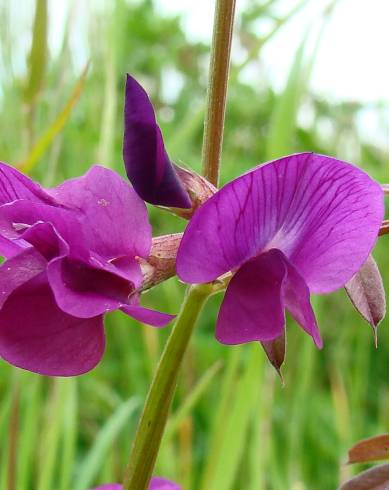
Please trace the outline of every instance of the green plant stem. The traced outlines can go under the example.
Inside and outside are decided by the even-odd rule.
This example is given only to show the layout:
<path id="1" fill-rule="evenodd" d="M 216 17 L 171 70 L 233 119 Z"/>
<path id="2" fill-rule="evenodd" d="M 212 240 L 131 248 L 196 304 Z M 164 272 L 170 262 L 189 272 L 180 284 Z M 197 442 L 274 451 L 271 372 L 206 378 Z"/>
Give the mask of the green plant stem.
<path id="1" fill-rule="evenodd" d="M 202 156 L 203 174 L 211 183 L 217 186 L 219 179 L 219 171 L 222 147 L 225 115 L 226 100 L 230 59 L 231 46 L 235 9 L 235 0 L 217 0 L 215 10 L 215 17 L 212 43 L 207 101 L 207 111 L 205 119 Z"/>
<path id="2" fill-rule="evenodd" d="M 177 381 L 178 373 L 196 321 L 206 300 L 217 289 L 211 283 L 202 285 L 194 285 L 188 288 L 186 298 L 171 334 L 167 341 L 165 348 L 153 379 L 134 440 L 123 485 L 123 490 L 147 490 L 150 481 L 168 416 Z M 231 44 L 235 7 L 235 0 L 217 0 L 216 4 L 213 36 L 211 52 L 210 73 L 203 143 L 203 172 L 205 177 L 217 187 L 218 182 L 224 125 L 225 111 Z"/>
<path id="3" fill-rule="evenodd" d="M 164 430 L 167 420 L 171 403 L 176 386 L 179 370 L 191 336 L 195 323 L 206 300 L 214 289 L 210 283 L 202 285 L 194 285 L 188 288 L 187 294 L 173 329 L 166 343 L 165 348 L 154 376 L 138 427 L 125 476 L 123 490 L 147 490 L 152 474 Z"/>

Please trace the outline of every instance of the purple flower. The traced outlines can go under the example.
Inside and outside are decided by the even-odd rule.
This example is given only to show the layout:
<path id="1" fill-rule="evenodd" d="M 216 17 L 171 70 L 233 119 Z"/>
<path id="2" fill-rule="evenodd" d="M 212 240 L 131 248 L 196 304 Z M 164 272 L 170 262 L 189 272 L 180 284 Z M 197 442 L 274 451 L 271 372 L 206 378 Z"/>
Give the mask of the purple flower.
<path id="1" fill-rule="evenodd" d="M 191 208 L 191 201 L 180 180 L 166 152 L 161 131 L 156 121 L 154 110 L 147 94 L 138 82 L 128 74 L 127 77 L 125 95 L 124 131 L 123 156 L 128 177 L 137 192 L 142 199 L 153 204 L 181 208 Z"/>
<path id="2" fill-rule="evenodd" d="M 137 320 L 157 326 L 162 326 L 171 320 L 172 316 L 142 308 L 136 291 L 142 282 L 142 273 L 137 258 L 148 258 L 151 246 L 151 231 L 145 204 L 122 178 L 112 171 L 95 165 L 82 177 L 70 180 L 51 190 L 45 190 L 15 169 L 0 163 L 0 254 L 8 258 L 0 268 L 0 356 L 13 365 L 42 374 L 67 376 L 81 374 L 93 368 L 102 357 L 105 343 L 103 317 L 105 313 L 118 309 Z"/>
<path id="3" fill-rule="evenodd" d="M 172 482 L 158 477 L 153 477 L 150 483 L 149 490 L 181 490 L 181 488 L 176 484 Z M 95 488 L 90 490 L 122 490 L 122 485 L 118 484 L 107 484 Z"/>
<path id="4" fill-rule="evenodd" d="M 199 208 L 186 229 L 177 255 L 177 273 L 182 280 L 189 283 L 206 283 L 232 271 L 233 276 L 228 286 L 217 320 L 216 338 L 224 344 L 236 344 L 253 341 L 268 342 L 280 337 L 285 327 L 285 308 L 289 311 L 297 322 L 314 340 L 319 348 L 322 343 L 310 300 L 310 293 L 328 293 L 342 287 L 359 269 L 366 260 L 375 243 L 384 212 L 382 189 L 367 174 L 350 164 L 329 157 L 308 153 L 303 153 L 285 157 L 258 167 L 229 183 Z"/>

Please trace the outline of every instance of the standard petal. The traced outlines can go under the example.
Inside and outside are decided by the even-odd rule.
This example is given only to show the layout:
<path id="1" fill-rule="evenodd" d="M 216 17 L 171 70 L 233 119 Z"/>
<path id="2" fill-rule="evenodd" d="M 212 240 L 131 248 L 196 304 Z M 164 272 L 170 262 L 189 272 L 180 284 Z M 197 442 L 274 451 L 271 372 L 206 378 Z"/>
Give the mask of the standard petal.
<path id="1" fill-rule="evenodd" d="M 176 316 L 168 314 L 145 308 L 137 305 L 123 305 L 121 308 L 122 311 L 131 317 L 138 321 L 152 326 L 159 327 L 163 327 L 173 320 Z"/>
<path id="2" fill-rule="evenodd" d="M 161 131 L 156 122 L 154 110 L 147 94 L 138 82 L 127 74 L 125 98 L 123 156 L 128 177 L 137 192 L 142 199 L 153 204 L 181 208 L 191 208 L 191 202 L 166 152 Z"/>
<path id="3" fill-rule="evenodd" d="M 268 342 L 277 338 L 282 334 L 285 324 L 284 305 L 282 292 L 283 284 L 287 274 L 286 266 L 277 253 L 276 255 L 270 252 L 250 260 L 241 267 L 233 277 L 228 286 L 218 315 L 216 331 L 216 337 L 222 344 L 239 344 L 254 341 Z"/>
<path id="4" fill-rule="evenodd" d="M 33 248 L 31 247 L 21 251 L 19 254 L 10 258 L 0 266 L 0 309 L 7 299 L 14 290 L 33 278 L 42 273 L 46 268 L 47 262 L 43 256 Z"/>
<path id="5" fill-rule="evenodd" d="M 50 195 L 36 183 L 26 176 L 14 168 L 4 163 L 0 162 L 0 205 L 20 199 L 26 199 L 31 201 L 49 203 L 53 203 L 54 201 Z"/>
<path id="6" fill-rule="evenodd" d="M 105 342 L 102 316 L 85 320 L 67 315 L 56 305 L 50 288 L 43 278 L 33 280 L 19 288 L 8 298 L 0 312 L 0 356 L 10 363 L 18 367 L 41 374 L 53 376 L 70 376 L 79 375 L 92 369 L 99 361 L 103 355 Z"/>
<path id="7" fill-rule="evenodd" d="M 51 191 L 52 195 L 62 204 L 77 210 L 83 217 L 83 227 L 88 247 L 92 250 L 108 260 L 122 256 L 132 256 L 148 257 L 151 245 L 151 227 L 148 220 L 147 209 L 144 202 L 140 199 L 131 186 L 112 170 L 96 165 L 91 168 L 84 176 L 66 181 Z"/>
<path id="8" fill-rule="evenodd" d="M 312 292 L 329 292 L 343 286 L 363 264 L 375 243 L 383 214 L 383 193 L 379 185 L 364 172 L 350 164 L 329 157 L 308 153 L 303 153 L 286 157 L 263 165 L 229 183 L 210 199 L 195 213 L 184 234 L 177 257 L 177 271 L 180 278 L 189 283 L 208 282 L 227 272 L 236 268 L 261 252 L 275 248 L 280 249 L 297 269 Z"/>

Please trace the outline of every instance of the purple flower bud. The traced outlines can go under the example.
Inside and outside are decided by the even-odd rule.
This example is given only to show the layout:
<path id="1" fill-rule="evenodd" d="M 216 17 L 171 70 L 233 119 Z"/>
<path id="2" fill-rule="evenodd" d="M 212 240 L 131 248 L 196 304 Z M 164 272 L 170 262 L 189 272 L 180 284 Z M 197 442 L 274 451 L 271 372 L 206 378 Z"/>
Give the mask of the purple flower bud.
<path id="1" fill-rule="evenodd" d="M 166 152 L 161 131 L 156 121 L 154 110 L 147 94 L 138 82 L 131 76 L 127 75 L 125 94 L 124 129 L 123 157 L 128 177 L 140 197 L 151 204 L 180 208 L 191 208 L 192 204 L 190 199 L 175 170 L 175 169 Z"/>

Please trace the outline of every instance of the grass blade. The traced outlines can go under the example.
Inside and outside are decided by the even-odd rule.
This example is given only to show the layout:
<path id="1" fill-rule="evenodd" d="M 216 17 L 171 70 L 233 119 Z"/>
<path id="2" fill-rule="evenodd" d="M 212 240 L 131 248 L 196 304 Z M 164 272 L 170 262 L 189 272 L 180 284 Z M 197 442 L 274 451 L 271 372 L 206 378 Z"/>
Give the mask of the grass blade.
<path id="1" fill-rule="evenodd" d="M 74 488 L 76 490 L 85 490 L 91 487 L 112 444 L 129 419 L 140 406 L 140 400 L 136 398 L 132 398 L 121 404 L 107 421 L 98 434 L 91 449 L 77 472 L 77 479 Z"/>
<path id="2" fill-rule="evenodd" d="M 82 73 L 68 101 L 63 109 L 58 116 L 45 132 L 35 144 L 26 159 L 19 164 L 18 167 L 21 171 L 27 173 L 33 169 L 33 168 L 63 128 L 69 118 L 74 107 L 79 99 L 83 89 L 88 71 L 89 64 L 87 64 Z"/>

